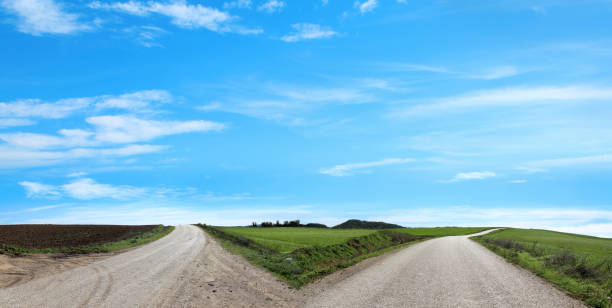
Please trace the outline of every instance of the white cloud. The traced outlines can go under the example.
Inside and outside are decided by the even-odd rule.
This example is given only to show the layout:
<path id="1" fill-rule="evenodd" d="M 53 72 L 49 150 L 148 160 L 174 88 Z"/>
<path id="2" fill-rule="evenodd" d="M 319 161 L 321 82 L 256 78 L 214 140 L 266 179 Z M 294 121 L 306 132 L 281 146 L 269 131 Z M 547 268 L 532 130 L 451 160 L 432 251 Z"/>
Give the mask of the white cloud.
<path id="1" fill-rule="evenodd" d="M 328 168 L 321 169 L 319 172 L 323 174 L 334 176 L 347 176 L 354 175 L 355 172 L 359 170 L 385 166 L 391 165 L 402 164 L 410 163 L 416 161 L 411 158 L 387 158 L 378 161 L 358 163 L 353 163 L 338 165 Z"/>
<path id="2" fill-rule="evenodd" d="M 122 116 L 99 116 L 86 118 L 86 122 L 95 126 L 95 134 L 94 138 L 99 141 L 114 143 L 128 143 L 145 141 L 164 136 L 192 132 L 217 131 L 224 129 L 224 125 L 219 123 L 201 120 L 195 121 L 165 121 L 145 120 L 127 115 Z"/>
<path id="3" fill-rule="evenodd" d="M 512 66 L 501 66 L 497 67 L 494 67 L 480 74 L 469 75 L 470 78 L 477 79 L 481 79 L 488 80 L 504 78 L 513 76 L 517 75 L 521 73 L 516 67 Z"/>
<path id="4" fill-rule="evenodd" d="M 509 183 L 516 184 L 528 183 L 527 182 L 529 181 L 522 179 L 519 179 L 515 180 L 510 180 Z"/>
<path id="5" fill-rule="evenodd" d="M 363 2 L 357 1 L 354 4 L 354 6 L 358 8 L 362 14 L 372 11 L 378 6 L 378 1 L 376 0 L 368 0 Z"/>
<path id="6" fill-rule="evenodd" d="M 167 146 L 159 145 L 128 145 L 128 146 L 117 148 L 109 148 L 96 150 L 102 155 L 109 156 L 116 156 L 121 157 L 138 155 L 143 154 L 155 153 L 167 148 Z"/>
<path id="7" fill-rule="evenodd" d="M 251 221 L 267 221 L 276 219 L 285 220 L 295 219 L 312 214 L 310 210 L 302 206 L 263 207 L 263 206 L 222 209 L 206 209 L 176 206 L 175 204 L 153 204 L 147 203 L 131 203 L 120 206 L 114 205 L 101 208 L 85 207 L 69 208 L 60 215 L 53 217 L 46 215 L 42 217 L 29 219 L 24 223 L 56 223 L 117 224 L 166 224 L 175 225 L 196 223 L 200 222 L 220 226 L 250 225 Z"/>
<path id="8" fill-rule="evenodd" d="M 50 34 L 68 34 L 89 29 L 90 27 L 80 22 L 78 15 L 65 12 L 62 7 L 52 0 L 1 0 L 0 5 L 10 12 L 17 15 L 19 20 L 17 26 L 19 31 L 25 33 L 33 35 Z"/>
<path id="9" fill-rule="evenodd" d="M 528 163 L 526 167 L 521 168 L 544 170 L 541 168 L 554 167 L 567 167 L 579 165 L 593 165 L 608 164 L 612 163 L 612 154 L 604 154 L 602 155 L 587 156 L 575 157 L 570 157 L 551 159 L 535 161 Z"/>
<path id="10" fill-rule="evenodd" d="M 260 5 L 257 9 L 260 11 L 263 11 L 269 13 L 280 12 L 283 8 L 285 6 L 285 2 L 276 0 L 268 0 Z"/>
<path id="11" fill-rule="evenodd" d="M 141 2 L 133 1 L 129 0 L 131 1 L 125 2 L 104 3 L 96 0 L 88 5 L 91 8 L 96 9 L 100 9 L 113 10 L 122 12 L 134 15 L 143 16 L 149 14 L 149 9 L 148 5 Z"/>
<path id="12" fill-rule="evenodd" d="M 148 111 L 151 105 L 157 103 L 166 103 L 172 100 L 171 94 L 163 90 L 146 90 L 117 95 L 107 95 L 88 97 L 60 99 L 54 102 L 46 102 L 39 99 L 22 99 L 10 102 L 0 102 L 0 117 L 11 117 L 22 118 L 31 117 L 53 119 L 58 119 L 67 117 L 79 111 L 83 111 L 89 108 L 93 108 L 98 111 L 104 109 L 123 109 L 131 111 Z"/>
<path id="13" fill-rule="evenodd" d="M 430 104 L 426 104 L 418 105 L 393 113 L 394 116 L 414 116 L 444 113 L 455 111 L 468 111 L 480 108 L 505 107 L 532 106 L 535 104 L 556 104 L 566 102 L 578 102 L 604 100 L 612 99 L 612 88 L 585 86 L 575 86 L 559 87 L 551 86 L 549 87 L 523 87 L 487 90 L 458 96 L 439 99 Z"/>
<path id="14" fill-rule="evenodd" d="M 87 173 L 85 172 L 74 172 L 69 174 L 68 173 L 67 177 L 81 177 L 87 175 Z"/>
<path id="15" fill-rule="evenodd" d="M 36 197 L 57 197 L 61 195 L 61 194 L 55 186 L 42 184 L 40 183 L 26 181 L 18 182 L 26 191 L 26 193 L 29 198 Z"/>
<path id="16" fill-rule="evenodd" d="M 43 151 L 24 148 L 0 146 L 0 169 L 5 169 L 24 168 L 51 165 L 73 160 L 87 158 L 125 157 L 135 155 L 145 154 L 158 152 L 166 148 L 166 146 L 148 145 L 130 145 L 125 147 L 115 148 L 105 148 L 101 149 L 83 148 L 76 148 L 65 151 Z"/>
<path id="17" fill-rule="evenodd" d="M 488 171 L 482 171 L 480 172 L 473 172 L 459 173 L 455 175 L 452 179 L 449 180 L 439 181 L 445 183 L 449 183 L 468 180 L 481 180 L 497 176 L 494 172 Z"/>
<path id="18" fill-rule="evenodd" d="M 20 126 L 26 126 L 33 125 L 36 123 L 33 121 L 28 119 L 12 118 L 0 118 L 0 128 L 4 128 Z"/>
<path id="19" fill-rule="evenodd" d="M 123 29 L 124 32 L 130 36 L 139 44 L 143 46 L 148 48 L 157 47 L 163 47 L 163 45 L 156 41 L 157 37 L 163 34 L 167 33 L 164 29 L 154 26 L 134 26 Z"/>
<path id="20" fill-rule="evenodd" d="M 100 184 L 89 178 L 79 178 L 67 184 L 57 186 L 25 181 L 18 183 L 26 189 L 27 197 L 36 197 L 57 198 L 64 194 L 76 199 L 85 200 L 104 198 L 123 200 L 139 197 L 145 195 L 147 189 L 132 187 L 134 186 L 116 186 L 105 184 Z"/>
<path id="21" fill-rule="evenodd" d="M 89 140 L 89 137 L 93 135 L 93 133 L 78 129 L 63 129 L 59 131 L 61 137 L 41 134 L 29 133 L 22 133 L 0 134 L 0 140 L 15 146 L 29 148 L 43 148 L 66 147 L 82 146 L 93 145 L 93 142 Z"/>
<path id="22" fill-rule="evenodd" d="M 234 1 L 226 2 L 223 4 L 223 8 L 227 10 L 228 9 L 238 8 L 241 9 L 247 9 L 251 8 L 252 4 L 252 1 L 250 0 L 236 0 Z"/>
<path id="23" fill-rule="evenodd" d="M 99 9 L 112 10 L 138 16 L 146 16 L 152 13 L 163 15 L 171 18 L 171 22 L 179 27 L 192 29 L 199 28 L 203 28 L 217 32 L 235 32 L 245 34 L 254 34 L 243 31 L 232 31 L 235 29 L 228 24 L 235 18 L 230 15 L 215 8 L 204 6 L 200 4 L 192 5 L 188 4 L 184 1 L 180 1 L 164 3 L 152 1 L 145 3 L 136 1 L 105 3 L 96 0 L 89 5 L 92 8 Z"/>
<path id="24" fill-rule="evenodd" d="M 374 93 L 379 88 L 374 88 L 369 84 L 356 85 L 352 82 L 351 87 L 318 87 L 298 86 L 282 83 L 268 83 L 248 90 L 249 96 L 243 99 L 232 97 L 226 102 L 216 102 L 196 108 L 205 111 L 219 111 L 239 114 L 261 119 L 277 121 L 287 125 L 307 125 L 315 123 L 304 118 L 326 106 L 335 105 L 368 103 L 376 101 Z M 266 91 L 260 95 L 262 99 L 257 98 L 257 91 Z M 245 92 L 244 88 L 235 88 L 236 92 Z"/>
<path id="25" fill-rule="evenodd" d="M 145 91 L 140 91 L 128 93 L 116 96 L 110 95 L 95 97 L 95 108 L 99 110 L 102 109 L 108 109 L 112 108 L 117 109 L 121 109 L 133 111 L 142 110 L 148 108 L 151 104 L 158 103 L 167 103 L 172 101 L 172 96 L 169 92 L 162 90 L 143 90 Z"/>
<path id="26" fill-rule="evenodd" d="M 77 199 L 86 200 L 102 198 L 109 198 L 121 200 L 131 199 L 136 197 L 143 196 L 147 190 L 142 188 L 138 188 L 131 186 L 116 186 L 105 184 L 100 184 L 89 178 L 82 178 L 68 184 L 62 185 L 61 189 L 69 196 Z"/>
<path id="27" fill-rule="evenodd" d="M 530 167 L 523 166 L 515 168 L 523 173 L 528 174 L 536 173 L 547 172 L 547 170 L 542 168 Z"/>
<path id="28" fill-rule="evenodd" d="M 408 63 L 383 63 L 378 65 L 385 70 L 389 71 L 400 72 L 428 72 L 441 73 L 445 73 L 450 72 L 446 68 L 439 66 L 424 65 L 420 64 Z"/>
<path id="29" fill-rule="evenodd" d="M 114 116 L 99 116 L 86 118 L 86 122 L 94 126 L 93 131 L 78 129 L 61 129 L 58 136 L 30 133 L 18 133 L 0 134 L 0 140 L 17 147 L 38 149 L 53 148 L 64 148 L 90 146 L 98 146 L 107 143 L 130 143 L 148 141 L 159 137 L 192 132 L 218 131 L 223 129 L 224 125 L 219 123 L 201 120 L 195 121 L 161 121 L 140 119 L 130 115 L 118 115 Z M 129 150 L 140 149 L 145 149 L 152 146 L 134 145 Z"/>
<path id="30" fill-rule="evenodd" d="M 292 27 L 295 30 L 294 33 L 280 37 L 282 38 L 280 39 L 286 42 L 295 42 L 305 40 L 317 39 L 328 38 L 337 35 L 337 32 L 327 28 L 322 27 L 317 24 L 301 23 L 299 24 L 293 24 Z"/>
<path id="31" fill-rule="evenodd" d="M 64 118 L 77 111 L 88 107 L 90 103 L 90 99 L 86 98 L 77 98 L 73 99 L 64 99 L 51 103 L 44 102 L 38 99 L 23 99 L 10 102 L 0 102 L 0 116 L 7 117 L 36 117 L 54 119 Z"/>

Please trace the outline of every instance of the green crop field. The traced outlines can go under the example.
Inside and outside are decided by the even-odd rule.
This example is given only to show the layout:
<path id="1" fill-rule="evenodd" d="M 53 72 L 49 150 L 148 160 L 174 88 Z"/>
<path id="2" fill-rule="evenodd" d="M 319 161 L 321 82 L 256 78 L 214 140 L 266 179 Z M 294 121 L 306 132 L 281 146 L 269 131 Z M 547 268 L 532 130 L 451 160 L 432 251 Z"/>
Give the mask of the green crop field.
<path id="1" fill-rule="evenodd" d="M 612 239 L 606 238 L 600 238 L 588 236 L 573 234 L 542 230 L 514 229 L 507 229 L 502 231 L 496 232 L 483 237 L 495 239 L 500 238 L 507 239 L 527 245 L 535 244 L 543 249 L 556 250 L 567 250 L 578 256 L 583 256 L 588 258 L 588 262 L 593 264 L 601 262 L 608 258 L 612 258 Z"/>
<path id="2" fill-rule="evenodd" d="M 244 236 L 253 240 L 257 243 L 283 253 L 290 252 L 296 249 L 314 246 L 326 246 L 346 242 L 348 239 L 362 236 L 377 232 L 377 230 L 351 229 L 331 229 L 317 228 L 295 227 L 289 228 L 281 227 L 263 228 L 241 227 L 220 227 L 223 231 L 234 234 Z"/>
<path id="3" fill-rule="evenodd" d="M 562 287 L 569 293 L 581 298 L 588 304 L 595 307 L 612 307 L 612 239 L 587 236 L 543 230 L 521 229 L 505 229 L 474 238 L 474 239 L 498 254 L 513 262 Z"/>
<path id="4" fill-rule="evenodd" d="M 491 229 L 490 227 L 435 227 L 433 228 L 410 228 L 392 229 L 393 231 L 398 232 L 421 236 L 444 236 L 467 235 Z"/>

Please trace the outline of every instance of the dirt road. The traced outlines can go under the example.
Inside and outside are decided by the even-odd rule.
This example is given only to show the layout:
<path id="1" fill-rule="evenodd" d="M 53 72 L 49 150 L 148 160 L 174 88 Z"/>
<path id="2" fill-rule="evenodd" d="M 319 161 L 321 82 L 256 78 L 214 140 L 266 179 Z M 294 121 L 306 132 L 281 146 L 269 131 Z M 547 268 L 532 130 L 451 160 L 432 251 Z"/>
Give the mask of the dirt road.
<path id="1" fill-rule="evenodd" d="M 454 236 L 430 240 L 408 247 L 380 260 L 361 271 L 323 290 L 307 303 L 306 307 L 493 307 L 584 307 L 581 303 L 567 296 L 531 273 L 515 267 L 465 236 Z"/>
<path id="2" fill-rule="evenodd" d="M 200 229 L 193 226 L 178 226 L 172 233 L 159 240 L 129 251 L 98 261 L 7 288 L 0 288 L 0 307 L 7 307 L 275 307 L 534 307 L 583 307 L 581 303 L 566 296 L 536 276 L 511 264 L 464 236 L 439 238 L 416 244 L 390 254 L 370 259 L 313 283 L 298 291 L 291 289 L 268 273 L 249 264 L 243 259 L 227 252 Z"/>
<path id="3" fill-rule="evenodd" d="M 161 239 L 138 248 L 88 265 L 74 268 L 54 275 L 37 279 L 12 287 L 0 289 L 0 307 L 129 307 L 137 306 L 160 307 L 224 307 L 247 306 L 292 306 L 295 291 L 289 289 L 270 275 L 249 265 L 243 260 L 226 252 L 215 242 L 210 240 L 199 228 L 192 226 L 178 226 L 173 232 Z"/>

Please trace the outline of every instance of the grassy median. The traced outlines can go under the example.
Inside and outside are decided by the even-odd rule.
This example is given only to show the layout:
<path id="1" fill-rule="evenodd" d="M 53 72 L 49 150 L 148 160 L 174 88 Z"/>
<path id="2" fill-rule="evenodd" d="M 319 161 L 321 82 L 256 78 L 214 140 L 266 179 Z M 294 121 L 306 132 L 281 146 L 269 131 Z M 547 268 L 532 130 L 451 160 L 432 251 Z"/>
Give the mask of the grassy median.
<path id="1" fill-rule="evenodd" d="M 296 227 L 216 227 L 198 224 L 206 231 L 217 240 L 226 249 L 231 252 L 242 256 L 253 264 L 264 268 L 276 275 L 293 287 L 298 288 L 311 281 L 374 256 L 436 236 L 466 234 L 477 232 L 486 228 L 409 228 L 378 230 L 366 229 L 339 229 Z"/>

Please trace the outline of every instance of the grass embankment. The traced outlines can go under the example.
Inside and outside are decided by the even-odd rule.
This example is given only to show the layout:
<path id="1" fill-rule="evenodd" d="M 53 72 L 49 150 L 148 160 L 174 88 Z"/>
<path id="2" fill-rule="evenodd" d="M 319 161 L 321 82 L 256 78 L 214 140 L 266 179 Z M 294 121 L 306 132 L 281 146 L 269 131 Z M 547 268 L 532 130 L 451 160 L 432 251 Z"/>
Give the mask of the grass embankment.
<path id="1" fill-rule="evenodd" d="M 601 238 L 543 230 L 505 229 L 472 238 L 511 262 L 531 271 L 566 290 L 569 294 L 579 298 L 589 305 L 596 307 L 612 307 L 612 239 Z"/>
<path id="2" fill-rule="evenodd" d="M 254 264 L 268 270 L 279 277 L 292 286 L 298 288 L 313 280 L 366 259 L 426 238 L 427 237 L 389 231 L 363 230 L 344 230 L 301 228 L 221 228 L 199 224 L 202 228 L 218 240 L 223 247 L 232 253 L 241 255 Z M 286 250 L 294 246 L 299 248 L 290 251 Z"/>
<path id="3" fill-rule="evenodd" d="M 77 254 L 97 253 L 114 251 L 128 248 L 148 243 L 156 240 L 168 234 L 175 229 L 173 226 L 169 226 L 157 225 L 142 231 L 132 232 L 127 233 L 112 239 L 107 239 L 103 241 L 95 241 L 91 243 L 74 245 L 66 244 L 60 246 L 48 244 L 53 247 L 48 247 L 43 243 L 36 245 L 39 247 L 30 247 L 26 248 L 8 244 L 0 243 L 0 254 L 3 254 L 15 257 L 38 253 L 54 253 Z M 88 228 L 88 232 L 75 230 L 74 233 L 62 233 L 61 237 L 58 241 L 66 243 L 72 241 L 81 243 L 86 242 L 81 239 L 85 237 L 95 239 L 97 234 L 91 237 L 91 226 L 83 226 Z M 116 226 L 101 226 L 104 228 L 111 228 Z M 50 230 L 49 232 L 53 232 L 53 226 L 49 226 Z M 69 237 L 67 242 L 65 237 Z"/>

